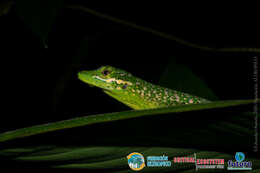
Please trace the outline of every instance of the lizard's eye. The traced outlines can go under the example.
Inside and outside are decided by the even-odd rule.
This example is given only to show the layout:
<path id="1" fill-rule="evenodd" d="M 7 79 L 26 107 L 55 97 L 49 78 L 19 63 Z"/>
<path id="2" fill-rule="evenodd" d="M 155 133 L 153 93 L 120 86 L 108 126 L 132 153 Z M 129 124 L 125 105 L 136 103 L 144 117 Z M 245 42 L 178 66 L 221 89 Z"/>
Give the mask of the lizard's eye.
<path id="1" fill-rule="evenodd" d="M 105 76 L 109 74 L 111 72 L 107 70 L 103 70 L 105 71 L 102 71 L 102 74 Z"/>

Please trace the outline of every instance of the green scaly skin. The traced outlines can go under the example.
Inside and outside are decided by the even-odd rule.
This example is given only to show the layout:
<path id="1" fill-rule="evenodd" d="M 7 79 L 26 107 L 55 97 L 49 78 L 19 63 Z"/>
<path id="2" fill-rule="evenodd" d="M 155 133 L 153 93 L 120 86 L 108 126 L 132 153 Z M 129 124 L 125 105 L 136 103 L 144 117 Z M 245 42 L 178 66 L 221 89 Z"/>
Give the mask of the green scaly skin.
<path id="1" fill-rule="evenodd" d="M 152 84 L 134 76 L 131 74 L 123 70 L 109 66 L 103 66 L 98 69 L 90 71 L 82 71 L 78 73 L 79 79 L 88 84 L 94 86 L 101 88 L 105 93 L 121 102 L 134 109 L 148 109 L 178 105 L 189 104 L 194 104 L 210 102 L 208 100 L 182 92 L 173 90 L 156 85 Z"/>

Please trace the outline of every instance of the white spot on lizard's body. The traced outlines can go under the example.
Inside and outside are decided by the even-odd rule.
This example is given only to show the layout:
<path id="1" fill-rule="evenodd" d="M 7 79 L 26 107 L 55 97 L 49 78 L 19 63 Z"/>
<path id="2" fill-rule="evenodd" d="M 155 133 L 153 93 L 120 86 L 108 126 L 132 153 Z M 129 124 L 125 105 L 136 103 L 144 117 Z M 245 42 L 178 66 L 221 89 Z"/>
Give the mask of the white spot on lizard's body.
<path id="1" fill-rule="evenodd" d="M 127 81 L 121 80 L 116 80 L 117 85 L 118 84 L 123 84 L 121 83 L 125 84 L 132 85 L 132 83 Z"/>
<path id="2" fill-rule="evenodd" d="M 176 101 L 179 102 L 180 100 L 179 96 L 177 95 L 175 95 Z"/>
<path id="3" fill-rule="evenodd" d="M 117 80 L 114 78 L 108 78 L 110 79 L 105 79 L 107 80 L 105 81 L 110 83 Z"/>

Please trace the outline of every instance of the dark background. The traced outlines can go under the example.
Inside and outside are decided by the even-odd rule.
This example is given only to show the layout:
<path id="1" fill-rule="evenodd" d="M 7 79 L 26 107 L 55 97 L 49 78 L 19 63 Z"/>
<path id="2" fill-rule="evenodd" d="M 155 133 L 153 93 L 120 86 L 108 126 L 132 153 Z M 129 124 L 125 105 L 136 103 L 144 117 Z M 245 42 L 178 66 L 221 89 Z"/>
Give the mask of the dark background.
<path id="1" fill-rule="evenodd" d="M 55 4 L 55 9 L 50 2 L 46 7 L 31 1 L 24 3 L 20 1 L 12 5 L 8 13 L 0 17 L 1 68 L 3 72 L 1 82 L 2 88 L 2 110 L 0 121 L 1 132 L 22 127 L 87 115 L 126 110 L 130 109 L 106 95 L 96 88 L 92 88 L 77 79 L 77 72 L 84 69 L 94 69 L 104 65 L 110 65 L 124 69 L 139 77 L 157 84 L 168 63 L 174 58 L 177 62 L 188 67 L 206 83 L 215 93 L 219 100 L 238 99 L 250 99 L 254 98 L 253 85 L 253 57 L 259 55 L 255 53 L 220 53 L 195 49 L 152 34 L 106 20 L 79 10 L 65 8 L 72 4 L 71 0 Z M 107 2 L 97 3 L 81 1 L 74 1 L 73 4 L 81 5 L 115 17 L 158 30 L 194 43 L 216 48 L 221 47 L 259 47 L 259 32 L 253 9 L 249 14 L 244 9 L 224 7 L 220 8 L 215 4 L 211 4 L 206 8 L 193 6 L 193 4 L 186 5 L 159 3 L 140 4 L 132 1 L 116 3 Z M 37 11 L 51 11 L 51 22 L 39 15 Z M 30 15 L 30 10 L 34 12 L 36 16 Z M 37 24 L 32 24 L 38 16 Z"/>
<path id="2" fill-rule="evenodd" d="M 81 70 L 91 70 L 104 65 L 111 65 L 128 71 L 135 75 L 157 85 L 166 70 L 171 68 L 170 64 L 174 61 L 188 68 L 206 84 L 215 94 L 218 100 L 247 99 L 254 99 L 253 58 L 260 53 L 238 52 L 219 52 L 196 49 L 156 35 L 98 17 L 80 10 L 67 8 L 72 5 L 84 6 L 105 14 L 109 15 L 166 33 L 193 43 L 214 48 L 237 47 L 260 47 L 259 38 L 258 16 L 252 8 L 239 8 L 235 5 L 230 6 L 212 3 L 200 5 L 188 3 L 184 5 L 162 2 L 142 4 L 133 1 L 113 2 L 99 2 L 59 0 L 47 0 L 43 1 L 27 0 L 10 1 L 6 0 L 0 3 L 0 41 L 1 77 L 1 99 L 0 132 L 77 117 L 96 114 L 129 110 L 129 108 L 103 93 L 100 89 L 91 87 L 77 79 L 77 73 Z M 252 151 L 254 140 L 244 129 L 253 129 L 254 121 L 251 116 L 236 118 L 237 113 L 229 115 L 213 110 L 175 114 L 180 116 L 166 116 L 161 119 L 161 115 L 106 123 L 83 127 L 64 130 L 6 142 L 1 146 L 10 147 L 15 147 L 39 145 L 74 146 L 130 146 L 149 146 L 193 148 L 204 151 L 216 151 L 233 155 L 237 151 L 242 151 L 255 158 L 257 154 Z M 37 162 L 29 163 L 9 162 L 8 157 L 2 157 L 1 163 L 9 165 L 14 169 L 24 167 L 39 169 L 39 166 L 46 167 L 45 163 Z M 179 81 L 192 89 L 197 90 L 198 85 L 191 83 L 180 72 Z M 254 106 L 250 105 L 246 107 L 230 108 L 229 111 L 252 111 Z M 233 123 L 234 127 L 224 127 L 226 122 Z M 168 80 L 174 88 L 173 80 Z M 4 15 L 3 9 L 7 10 Z"/>

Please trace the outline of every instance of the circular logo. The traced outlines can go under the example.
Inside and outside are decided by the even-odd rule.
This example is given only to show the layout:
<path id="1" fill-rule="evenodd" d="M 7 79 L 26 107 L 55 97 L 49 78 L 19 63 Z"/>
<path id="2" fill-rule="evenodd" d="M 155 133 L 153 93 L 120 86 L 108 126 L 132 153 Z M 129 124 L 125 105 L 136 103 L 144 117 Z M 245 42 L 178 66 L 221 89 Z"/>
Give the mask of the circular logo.
<path id="1" fill-rule="evenodd" d="M 132 153 L 127 156 L 128 162 L 129 167 L 133 170 L 137 171 L 143 169 L 145 167 L 145 163 L 143 155 L 139 153 L 135 152 Z"/>
<path id="2" fill-rule="evenodd" d="M 237 161 L 238 162 L 242 162 L 245 158 L 245 156 L 243 152 L 236 152 L 235 158 Z"/>

